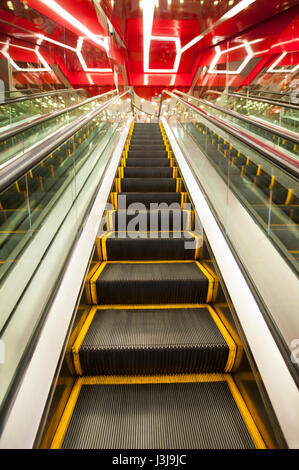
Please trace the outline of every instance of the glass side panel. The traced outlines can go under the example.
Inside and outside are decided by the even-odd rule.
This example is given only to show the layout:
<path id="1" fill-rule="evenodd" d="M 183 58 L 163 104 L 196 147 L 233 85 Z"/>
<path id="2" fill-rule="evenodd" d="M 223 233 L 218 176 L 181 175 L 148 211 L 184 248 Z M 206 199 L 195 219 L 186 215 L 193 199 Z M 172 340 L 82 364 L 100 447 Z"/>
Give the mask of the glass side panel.
<path id="1" fill-rule="evenodd" d="M 204 115 L 173 99 L 164 102 L 162 111 L 180 147 L 216 217 L 232 248 L 248 277 L 251 287 L 261 301 L 267 314 L 267 320 L 273 327 L 290 357 L 296 340 L 299 336 L 298 305 L 299 298 L 298 283 L 299 259 L 299 181 L 247 145 L 218 127 L 215 121 L 209 121 Z"/>
<path id="2" fill-rule="evenodd" d="M 30 171 L 0 194 L 0 336 L 5 346 L 5 362 L 0 365 L 0 406 L 7 393 L 23 354 L 42 316 L 72 247 L 77 238 L 93 197 L 97 189 L 124 125 L 123 120 L 130 111 L 130 105 L 125 98 L 115 101 Z"/>
<path id="3" fill-rule="evenodd" d="M 0 132 L 13 128 L 15 125 L 28 122 L 34 118 L 45 115 L 72 105 L 78 103 L 87 98 L 85 94 L 80 90 L 61 90 L 56 93 L 34 98 L 34 95 L 28 99 L 10 103 L 9 101 L 0 103 Z"/>
<path id="4" fill-rule="evenodd" d="M 298 132 L 299 128 L 299 105 L 297 110 L 283 106 L 282 104 L 278 105 L 243 97 L 228 95 L 224 93 L 220 95 L 215 93 L 210 93 L 206 95 L 209 100 L 214 101 L 218 104 L 229 109 L 233 110 L 250 117 L 251 116 L 259 118 L 263 120 L 294 132 Z"/>
<path id="5" fill-rule="evenodd" d="M 232 116 L 226 113 L 224 109 L 223 110 L 217 109 L 198 99 L 193 97 L 188 97 L 184 96 L 183 99 L 188 100 L 189 103 L 194 105 L 209 113 L 210 114 L 232 123 L 238 128 L 246 130 L 246 133 L 258 137 L 260 141 L 269 145 L 280 152 L 284 155 L 299 162 L 299 147 L 297 143 L 287 137 L 283 138 L 274 133 L 259 126 L 259 124 L 253 121 L 249 122 L 246 122 L 236 116 Z M 220 106 L 218 101 L 214 103 L 214 105 Z M 263 120 L 261 120 L 261 124 L 263 124 Z M 298 134 L 298 140 L 299 138 L 299 132 Z M 224 108 L 224 106 L 220 107 Z"/>
<path id="6" fill-rule="evenodd" d="M 41 141 L 50 134 L 52 135 L 59 130 L 65 125 L 73 121 L 94 110 L 97 106 L 101 105 L 109 99 L 112 95 L 104 95 L 96 99 L 85 104 L 83 101 L 82 105 L 75 109 L 70 110 L 58 116 L 54 116 L 45 121 L 35 125 L 24 131 L 4 140 L 0 138 L 0 169 L 2 164 L 8 162 L 11 158 L 15 158 L 23 154 L 27 150 L 34 147 L 36 145 L 40 145 Z M 60 103 L 60 104 L 63 109 L 65 106 L 65 101 Z M 75 104 L 78 96 L 71 103 Z M 69 96 L 70 100 L 72 100 L 73 96 Z"/>
<path id="7" fill-rule="evenodd" d="M 218 172 L 252 215 L 283 256 L 297 273 L 299 265 L 299 233 L 298 229 L 299 219 L 299 185 L 296 179 L 238 140 L 205 119 L 197 112 L 178 102 L 174 103 L 170 102 L 164 105 L 164 109 L 167 108 L 176 115 L 183 126 L 196 142 Z"/>

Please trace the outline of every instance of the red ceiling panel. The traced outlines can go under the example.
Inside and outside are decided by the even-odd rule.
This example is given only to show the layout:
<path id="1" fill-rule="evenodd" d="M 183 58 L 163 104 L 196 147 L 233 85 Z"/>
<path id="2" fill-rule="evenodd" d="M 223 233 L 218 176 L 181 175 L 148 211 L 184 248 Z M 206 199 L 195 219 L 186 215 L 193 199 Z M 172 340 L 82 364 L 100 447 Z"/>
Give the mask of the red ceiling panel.
<path id="1" fill-rule="evenodd" d="M 200 34 L 204 35 L 203 39 L 182 53 L 177 73 L 171 74 L 165 72 L 144 74 L 143 65 L 143 34 L 142 17 L 143 13 L 140 0 L 98 0 L 105 14 L 97 13 L 93 0 L 54 0 L 95 35 L 109 36 L 109 58 L 103 49 L 86 38 L 82 48 L 82 54 L 88 68 L 117 68 L 119 76 L 118 82 L 140 87 L 149 87 L 152 91 L 156 87 L 190 87 L 198 67 L 209 66 L 216 53 L 216 43 L 224 51 L 231 49 L 221 55 L 218 60 L 218 67 L 227 62 L 236 67 L 246 58 L 248 51 L 245 47 L 233 49 L 243 43 L 255 41 L 250 47 L 254 55 L 245 71 L 252 78 L 258 69 L 254 57 L 272 56 L 272 63 L 281 52 L 299 50 L 299 13 L 298 0 L 269 0 L 265 9 L 265 0 L 256 0 L 247 8 L 231 19 L 223 21 L 222 17 L 229 10 L 239 4 L 241 0 L 186 0 L 182 3 L 177 0 L 158 0 L 154 13 L 152 35 L 179 38 L 182 47 Z M 78 37 L 83 35 L 82 30 L 66 21 L 64 17 L 59 15 L 40 0 L 13 0 L 14 10 L 10 10 L 5 2 L 1 2 L 0 11 L 1 31 L 13 44 L 20 40 L 30 48 L 34 48 L 38 43 L 37 33 L 41 33 L 63 44 L 76 48 Z M 77 53 L 59 46 L 43 42 L 40 49 L 49 64 L 57 63 L 72 85 L 96 86 L 113 85 L 113 73 L 92 73 L 85 71 Z M 153 69 L 172 69 L 176 56 L 175 41 L 160 41 L 152 40 L 150 46 L 149 67 Z M 9 52 L 14 60 L 34 63 L 37 58 L 35 53 L 15 51 L 10 47 Z M 225 81 L 224 75 L 207 73 L 205 80 L 214 86 L 221 86 Z M 232 86 L 240 86 L 247 77 L 241 76 L 231 76 Z M 299 56 L 287 54 L 279 65 L 286 66 L 290 60 L 297 61 Z M 111 37 L 108 31 L 107 17 L 115 29 L 115 34 Z"/>

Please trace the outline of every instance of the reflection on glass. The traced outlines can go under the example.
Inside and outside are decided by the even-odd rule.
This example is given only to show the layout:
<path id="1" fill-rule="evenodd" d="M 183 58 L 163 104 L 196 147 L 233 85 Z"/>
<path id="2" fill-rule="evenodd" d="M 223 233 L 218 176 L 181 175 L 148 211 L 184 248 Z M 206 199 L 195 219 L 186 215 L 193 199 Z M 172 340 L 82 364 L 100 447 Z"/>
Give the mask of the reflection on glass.
<path id="1" fill-rule="evenodd" d="M 289 138 L 280 136 L 270 130 L 267 130 L 259 126 L 259 122 L 253 121 L 247 122 L 235 116 L 230 115 L 225 112 L 225 109 L 228 109 L 246 116 L 254 118 L 259 118 L 261 124 L 265 123 L 266 125 L 269 119 L 263 118 L 263 115 L 260 109 L 260 105 L 266 104 L 256 102 L 257 106 L 254 108 L 250 108 L 246 99 L 240 98 L 237 99 L 226 95 L 219 96 L 213 92 L 209 92 L 208 96 L 209 100 L 215 105 L 224 108 L 223 111 L 215 108 L 195 98 L 188 98 L 188 102 L 197 106 L 211 114 L 231 122 L 241 128 L 245 129 L 259 138 L 263 142 L 267 143 L 281 151 L 285 155 L 298 160 L 299 162 L 299 151 L 297 142 L 292 140 Z M 299 117 L 299 108 L 298 110 L 292 110 L 295 118 L 296 111 Z M 240 100 L 241 104 L 237 104 Z M 275 121 L 273 124 L 277 124 Z"/>
<path id="2" fill-rule="evenodd" d="M 67 259 L 71 248 L 80 230 L 93 196 L 103 175 L 110 154 L 104 152 L 124 118 L 130 110 L 130 104 L 124 99 L 119 103 L 113 102 L 52 153 L 44 158 L 40 163 L 6 189 L 0 193 L 0 332 L 9 335 L 11 326 L 17 324 L 18 339 L 6 343 L 7 361 L 0 367 L 0 406 L 10 384 L 22 355 L 40 319 Z M 54 255 L 53 261 L 49 260 L 48 250 Z M 93 103 L 89 103 L 90 110 L 97 106 Z M 40 288 L 34 288 L 36 281 Z M 26 298 L 31 300 L 26 305 Z"/>
<path id="3" fill-rule="evenodd" d="M 31 120 L 34 118 L 45 115 L 79 102 L 86 98 L 86 94 L 80 90 L 61 90 L 56 93 L 38 97 L 28 96 L 24 100 L 13 102 L 7 101 L 0 104 L 0 132 L 7 130 L 14 126 Z M 12 96 L 12 99 L 18 97 Z"/>
<path id="4" fill-rule="evenodd" d="M 217 171 L 241 201 L 294 270 L 298 272 L 299 264 L 299 233 L 298 229 L 299 219 L 299 185 L 296 179 L 238 140 L 209 122 L 196 112 L 181 103 L 169 101 L 163 105 L 163 110 L 175 115 L 186 130 L 193 138 Z"/>
<path id="5" fill-rule="evenodd" d="M 52 135 L 57 131 L 61 129 L 63 125 L 68 124 L 73 121 L 94 110 L 97 106 L 101 105 L 111 97 L 111 94 L 102 96 L 74 109 L 68 110 L 64 113 L 58 116 L 54 116 L 47 120 L 29 128 L 10 137 L 5 139 L 0 137 L 0 165 L 6 162 L 12 158 L 22 154 L 25 150 L 41 143 L 42 139 L 46 137 L 50 134 Z M 66 103 L 65 97 L 62 94 L 54 97 L 60 103 L 54 108 L 53 96 L 51 99 L 51 110 L 55 110 L 64 109 L 70 103 Z M 71 105 L 76 104 L 77 100 L 81 101 L 77 95 L 72 95 L 67 98 L 69 99 L 75 99 L 75 103 L 72 102 Z M 43 106 L 50 106 L 49 101 L 49 97 L 47 105 L 41 100 Z"/>

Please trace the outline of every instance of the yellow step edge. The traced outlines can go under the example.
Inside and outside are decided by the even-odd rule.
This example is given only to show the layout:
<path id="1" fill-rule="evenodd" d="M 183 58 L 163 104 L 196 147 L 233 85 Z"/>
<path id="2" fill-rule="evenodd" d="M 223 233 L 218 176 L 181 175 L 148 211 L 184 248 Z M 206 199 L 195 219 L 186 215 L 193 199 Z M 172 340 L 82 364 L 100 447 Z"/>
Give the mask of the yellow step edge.
<path id="1" fill-rule="evenodd" d="M 96 263 L 89 272 L 86 279 L 85 286 L 85 293 L 87 301 L 90 304 L 92 304 L 91 292 L 90 287 L 90 281 L 95 272 L 98 268 L 98 263 Z"/>
<path id="2" fill-rule="evenodd" d="M 215 280 L 215 284 L 214 288 L 213 297 L 211 301 L 213 302 L 216 300 L 217 292 L 218 292 L 219 280 L 217 276 L 213 271 L 209 265 L 205 262 L 204 261 L 201 263 L 204 268 L 208 271 Z"/>
<path id="3" fill-rule="evenodd" d="M 257 449 L 266 449 L 265 443 L 232 377 L 228 374 L 195 374 L 183 375 L 159 376 L 133 376 L 129 377 L 123 376 L 101 376 L 81 377 L 77 379 L 73 388 L 52 442 L 50 448 L 53 449 L 60 449 L 64 438 L 72 415 L 82 386 L 85 385 L 107 385 L 130 384 L 165 383 L 196 383 L 219 382 L 226 382 L 236 403 L 254 443 Z"/>
<path id="4" fill-rule="evenodd" d="M 83 372 L 80 361 L 79 351 L 95 315 L 98 310 L 104 310 L 108 309 L 119 310 L 125 309 L 126 310 L 134 310 L 141 309 L 145 310 L 156 309 L 154 310 L 173 309 L 204 308 L 208 310 L 212 318 L 227 344 L 229 349 L 229 353 L 225 367 L 224 372 L 230 372 L 235 362 L 237 352 L 237 348 L 236 344 L 218 315 L 214 309 L 208 304 L 159 304 L 157 305 L 115 305 L 95 306 L 91 308 L 72 347 L 73 361 L 76 373 L 78 375 L 82 376 Z"/>

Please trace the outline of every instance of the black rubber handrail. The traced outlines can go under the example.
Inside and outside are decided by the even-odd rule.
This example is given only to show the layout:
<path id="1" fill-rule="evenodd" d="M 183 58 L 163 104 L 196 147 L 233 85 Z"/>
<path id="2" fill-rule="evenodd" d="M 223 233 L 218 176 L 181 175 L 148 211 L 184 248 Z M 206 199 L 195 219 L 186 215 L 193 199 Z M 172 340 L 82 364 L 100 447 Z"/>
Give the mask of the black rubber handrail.
<path id="1" fill-rule="evenodd" d="M 249 96 L 251 95 L 248 96 L 244 94 L 236 93 L 227 93 L 219 92 L 215 90 L 209 90 L 204 93 L 205 94 L 214 93 L 220 95 L 225 94 L 223 95 L 229 96 L 246 99 L 253 101 L 256 101 L 265 103 L 270 105 L 274 105 L 297 110 L 299 109 L 298 105 L 278 100 L 271 100 L 271 99 Z"/>
<path id="2" fill-rule="evenodd" d="M 96 117 L 116 100 L 119 99 L 129 92 L 129 89 L 119 94 L 118 94 L 105 103 L 74 122 L 72 122 L 61 129 L 55 136 L 51 135 L 46 138 L 38 149 L 30 149 L 22 155 L 5 166 L 0 172 L 0 192 L 3 191 L 18 179 L 23 176 L 46 157 L 87 124 Z"/>
<path id="3" fill-rule="evenodd" d="M 173 93 L 167 90 L 162 90 L 158 117 L 160 117 L 164 92 L 183 104 L 199 114 L 208 121 L 239 140 L 249 146 L 258 153 L 261 154 L 269 160 L 293 176 L 298 179 L 299 175 L 299 162 L 266 145 L 258 139 L 248 134 L 244 131 L 223 120 L 220 118 L 210 114 Z"/>
<path id="4" fill-rule="evenodd" d="M 2 102 L 0 102 L 0 106 L 10 105 L 16 103 L 25 101 L 30 100 L 41 98 L 48 96 L 56 95 L 57 94 L 72 93 L 80 91 L 84 91 L 88 97 L 87 91 L 83 88 L 79 88 L 81 89 L 66 89 L 54 90 L 45 92 L 35 93 L 14 98 L 8 99 Z"/>
<path id="5" fill-rule="evenodd" d="M 0 133 L 0 142 L 6 140 L 33 127 L 41 124 L 51 119 L 72 111 L 91 102 L 101 98 L 101 97 L 109 95 L 116 92 L 116 90 L 112 90 L 103 94 L 98 95 L 88 98 L 85 100 L 68 107 L 62 109 L 45 115 L 44 116 L 40 116 L 26 123 L 21 124 L 13 127 L 12 128 Z"/>
<path id="6" fill-rule="evenodd" d="M 203 104 L 233 117 L 250 124 L 254 124 L 259 127 L 277 136 L 290 141 L 298 145 L 299 143 L 299 136 L 297 133 L 275 126 L 270 123 L 265 122 L 260 119 L 256 119 L 251 116 L 249 117 L 240 113 L 223 107 L 204 99 L 195 97 L 191 95 L 182 92 L 178 90 L 173 90 L 174 93 L 181 95 L 194 100 L 198 101 Z"/>

